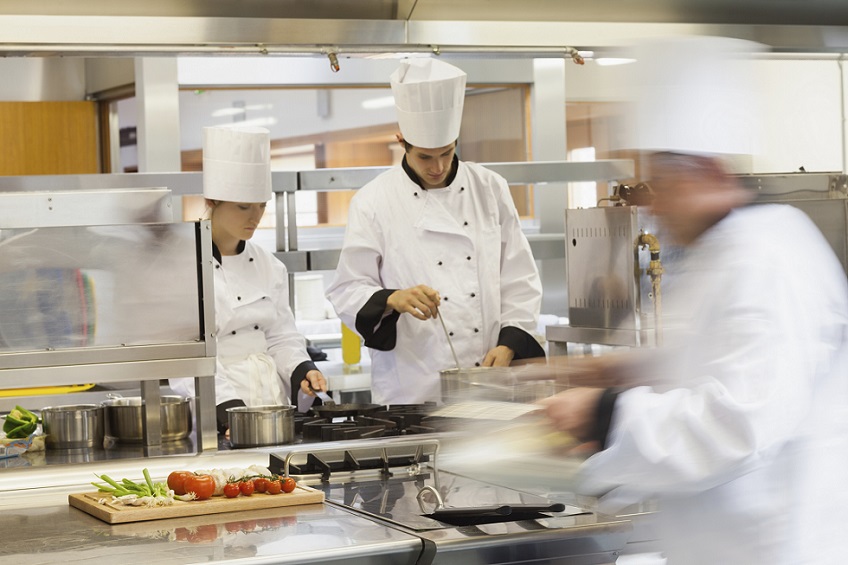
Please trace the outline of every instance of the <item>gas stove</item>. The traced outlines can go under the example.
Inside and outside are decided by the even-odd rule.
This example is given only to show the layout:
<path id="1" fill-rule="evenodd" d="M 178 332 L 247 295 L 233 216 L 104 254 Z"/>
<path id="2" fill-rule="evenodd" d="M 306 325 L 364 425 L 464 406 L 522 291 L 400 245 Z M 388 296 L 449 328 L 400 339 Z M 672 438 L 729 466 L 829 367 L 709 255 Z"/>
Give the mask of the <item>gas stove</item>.
<path id="1" fill-rule="evenodd" d="M 445 430 L 444 420 L 430 415 L 437 407 L 435 403 L 426 404 L 400 405 L 387 405 L 365 414 L 357 414 L 349 416 L 332 418 L 299 413 L 295 417 L 295 434 L 300 437 L 302 443 L 326 442 L 433 433 Z"/>

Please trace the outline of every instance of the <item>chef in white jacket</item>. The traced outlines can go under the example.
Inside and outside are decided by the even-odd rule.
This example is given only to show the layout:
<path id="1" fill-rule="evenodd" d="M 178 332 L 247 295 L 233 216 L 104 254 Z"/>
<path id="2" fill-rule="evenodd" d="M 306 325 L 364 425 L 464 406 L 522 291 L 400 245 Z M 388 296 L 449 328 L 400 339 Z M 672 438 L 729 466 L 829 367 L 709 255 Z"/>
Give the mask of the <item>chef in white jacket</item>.
<path id="1" fill-rule="evenodd" d="M 620 388 L 575 388 L 545 401 L 548 416 L 557 428 L 597 444 L 598 451 L 583 463 L 579 484 L 583 492 L 600 496 L 600 509 L 615 513 L 624 505 L 650 496 L 659 499 L 658 526 L 669 565 L 833 564 L 845 562 L 842 538 L 848 529 L 845 479 L 848 460 L 848 293 L 845 273 L 817 227 L 798 209 L 785 205 L 748 205 L 754 196 L 727 172 L 727 155 L 750 154 L 751 105 L 758 103 L 751 91 L 739 90 L 749 77 L 742 62 L 728 58 L 750 47 L 728 39 L 688 37 L 643 49 L 651 58 L 638 61 L 651 96 L 638 99 L 639 116 L 650 117 L 635 134 L 642 136 L 641 147 L 659 149 L 649 157 L 650 182 L 657 196 L 652 208 L 685 253 L 674 274 L 676 283 L 664 299 L 664 346 L 657 350 L 599 359 L 597 376 L 618 378 Z M 725 122 L 732 135 L 712 127 L 730 115 L 746 119 L 745 123 Z"/>
<path id="2" fill-rule="evenodd" d="M 466 73 L 437 59 L 413 59 L 402 62 L 391 78 L 400 131 L 397 139 L 406 147 L 402 165 L 389 170 L 359 190 L 351 201 L 345 238 L 335 277 L 326 294 L 342 321 L 362 336 L 371 353 L 372 399 L 379 404 L 416 403 L 441 400 L 439 371 L 455 366 L 447 339 L 436 313 L 441 313 L 461 367 L 506 366 L 514 359 L 544 357 L 544 351 L 534 336 L 541 303 L 541 285 L 536 266 L 504 178 L 476 164 L 460 161 L 456 155 L 465 91 Z"/>
<path id="3" fill-rule="evenodd" d="M 326 391 L 325 379 L 308 355 L 304 338 L 298 331 L 289 304 L 288 276 L 285 266 L 269 252 L 250 242 L 264 213 L 267 201 L 271 199 L 270 138 L 268 130 L 261 128 L 208 127 L 203 130 L 203 190 L 211 223 L 213 248 L 217 357 L 215 381 L 218 428 L 223 432 L 228 428 L 227 408 L 241 406 L 305 404 L 306 397 L 315 395 L 309 388 Z M 174 380 L 171 385 L 177 393 L 193 395 L 193 379 Z"/>

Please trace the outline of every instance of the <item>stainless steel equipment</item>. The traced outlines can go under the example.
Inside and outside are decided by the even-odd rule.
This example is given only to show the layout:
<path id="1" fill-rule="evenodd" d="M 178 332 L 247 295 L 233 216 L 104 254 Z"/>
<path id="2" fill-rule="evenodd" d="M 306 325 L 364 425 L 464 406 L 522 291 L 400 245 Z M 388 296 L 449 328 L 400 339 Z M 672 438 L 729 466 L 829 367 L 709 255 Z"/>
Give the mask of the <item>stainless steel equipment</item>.
<path id="1" fill-rule="evenodd" d="M 230 432 L 230 441 L 233 447 L 255 447 L 287 444 L 294 441 L 294 415 L 296 407 L 288 405 L 271 405 L 267 406 L 246 406 L 227 408 Z"/>
<path id="2" fill-rule="evenodd" d="M 480 367 L 448 369 L 440 371 L 442 401 L 448 403 L 475 400 L 510 402 L 533 402 L 552 395 L 565 388 L 567 383 L 557 379 L 557 374 L 544 364 L 530 365 L 507 367 Z"/>
<path id="3" fill-rule="evenodd" d="M 650 254 L 642 251 L 641 235 L 655 232 L 653 219 L 637 206 L 611 206 L 585 209 L 570 209 L 565 211 L 565 233 L 569 324 L 547 327 L 547 338 L 554 354 L 564 353 L 568 342 L 629 346 L 638 346 L 655 343 L 654 298 L 650 279 L 644 274 L 650 263 Z"/>
<path id="4" fill-rule="evenodd" d="M 47 448 L 60 449 L 102 448 L 104 440 L 104 420 L 103 407 L 91 404 L 44 407 L 41 411 L 43 429 L 46 436 L 45 440 Z"/>
<path id="5" fill-rule="evenodd" d="M 516 563 L 609 564 L 615 562 L 618 551 L 626 544 L 631 525 L 623 520 L 602 516 L 572 503 L 551 500 L 528 492 L 488 483 L 440 469 L 436 462 L 441 439 L 426 435 L 292 447 L 285 451 L 272 452 L 269 467 L 274 472 L 291 474 L 299 481 L 323 490 L 329 504 L 370 518 L 397 530 L 421 538 L 424 548 L 417 563 L 479 564 Z M 506 512 L 503 507 L 516 508 L 517 513 Z M 438 493 L 438 500 L 428 495 L 433 492 Z"/>
<path id="6" fill-rule="evenodd" d="M 145 424 L 144 446 L 161 445 L 159 380 L 182 377 L 195 379 L 198 450 L 217 448 L 214 409 L 214 301 L 205 298 L 211 295 L 211 229 L 208 222 L 172 223 L 171 194 L 167 189 L 147 188 L 143 189 L 39 190 L 0 191 L 0 315 L 0 381 L 11 401 L 36 408 L 39 396 L 26 397 L 29 390 L 92 383 L 104 385 L 138 381 Z"/>
<path id="7" fill-rule="evenodd" d="M 103 402 L 104 412 L 106 437 L 115 438 L 118 442 L 134 443 L 141 443 L 144 437 L 143 410 L 143 402 L 141 397 L 128 397 L 126 398 L 113 398 Z M 161 437 L 163 442 L 170 442 L 185 439 L 192 430 L 190 399 L 180 396 L 166 395 L 161 397 L 160 415 Z"/>

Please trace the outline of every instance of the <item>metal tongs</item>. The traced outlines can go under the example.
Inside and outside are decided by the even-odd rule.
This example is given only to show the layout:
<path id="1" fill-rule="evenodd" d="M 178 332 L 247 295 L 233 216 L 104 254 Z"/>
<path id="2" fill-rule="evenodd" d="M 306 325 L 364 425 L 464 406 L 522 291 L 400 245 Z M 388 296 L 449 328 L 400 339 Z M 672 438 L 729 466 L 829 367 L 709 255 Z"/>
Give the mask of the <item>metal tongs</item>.
<path id="1" fill-rule="evenodd" d="M 444 322 L 443 317 L 440 310 L 437 310 L 437 315 L 440 321 L 447 340 L 456 365 L 456 369 L 459 370 L 460 366 L 457 355 L 454 348 L 448 331 Z"/>

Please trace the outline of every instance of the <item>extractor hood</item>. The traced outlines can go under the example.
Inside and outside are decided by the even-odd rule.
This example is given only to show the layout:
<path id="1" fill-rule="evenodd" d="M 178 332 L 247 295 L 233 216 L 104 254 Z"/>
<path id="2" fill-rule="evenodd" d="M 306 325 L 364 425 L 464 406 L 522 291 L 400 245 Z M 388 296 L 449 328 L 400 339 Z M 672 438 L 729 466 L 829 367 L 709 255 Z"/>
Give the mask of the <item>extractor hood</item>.
<path id="1" fill-rule="evenodd" d="M 94 55 L 227 54 L 307 55 L 397 51 L 431 51 L 439 53 L 528 53 L 536 56 L 569 54 L 565 47 L 592 50 L 611 48 L 645 36 L 688 34 L 724 35 L 755 40 L 770 45 L 775 52 L 802 53 L 840 53 L 848 51 L 848 27 L 833 25 L 848 22 L 848 3 L 844 0 L 611 0 L 343 0 L 148 0 L 141 2 L 116 2 L 112 0 L 0 0 L 0 56 Z"/>

